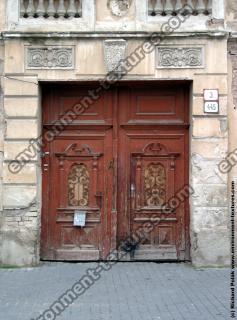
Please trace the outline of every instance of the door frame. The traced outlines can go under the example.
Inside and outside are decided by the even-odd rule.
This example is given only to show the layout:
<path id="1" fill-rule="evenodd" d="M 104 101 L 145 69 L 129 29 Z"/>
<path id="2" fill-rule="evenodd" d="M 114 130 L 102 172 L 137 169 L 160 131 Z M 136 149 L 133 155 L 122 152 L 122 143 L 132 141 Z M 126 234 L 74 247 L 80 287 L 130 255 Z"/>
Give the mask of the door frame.
<path id="1" fill-rule="evenodd" d="M 189 126 L 191 114 L 190 102 L 191 86 L 192 81 L 180 80 L 143 80 L 137 81 L 125 80 L 121 81 L 115 85 L 110 86 L 116 91 L 116 87 L 125 86 L 135 86 L 148 87 L 151 85 L 156 86 L 163 85 L 167 84 L 167 86 L 172 85 L 180 85 L 186 87 L 186 102 L 188 103 L 189 117 L 189 122 L 187 125 Z M 114 195 L 112 201 L 111 224 L 111 238 L 110 251 L 114 250 L 118 247 L 117 238 L 117 225 L 118 221 L 117 212 L 117 201 L 118 175 L 117 160 L 114 163 L 114 177 L 113 181 L 114 191 Z M 91 85 L 99 85 L 99 82 L 95 81 L 74 81 L 69 83 L 67 82 L 41 82 L 42 88 L 42 96 L 44 100 L 44 87 L 47 87 L 47 85 L 52 85 L 58 88 L 63 85 L 64 86 L 69 86 L 73 85 L 80 86 L 86 86 L 87 88 Z M 186 261 L 190 261 L 190 200 L 186 201 L 185 228 L 185 235 L 187 250 L 186 248 L 187 253 L 184 260 Z M 118 140 L 118 130 L 116 118 L 118 98 L 117 94 L 113 94 L 113 102 L 116 106 L 113 110 L 113 136 L 116 141 Z M 185 156 L 185 161 L 189 169 L 185 176 L 185 180 L 190 184 L 190 162 L 191 130 L 189 130 L 188 137 L 188 152 Z M 44 227 L 44 217 L 42 213 L 44 204 L 44 195 L 42 196 L 41 217 L 41 224 L 40 247 L 41 251 L 43 246 L 42 243 L 47 240 L 44 239 L 42 230 Z M 113 143 L 113 155 L 114 159 L 118 159 L 118 147 L 117 143 Z M 41 169 L 42 183 L 42 190 L 44 190 L 46 186 L 45 183 L 45 179 L 43 179 L 43 173 Z M 44 110 L 42 104 L 42 120 Z M 43 121 L 41 127 L 41 132 L 43 132 Z"/>

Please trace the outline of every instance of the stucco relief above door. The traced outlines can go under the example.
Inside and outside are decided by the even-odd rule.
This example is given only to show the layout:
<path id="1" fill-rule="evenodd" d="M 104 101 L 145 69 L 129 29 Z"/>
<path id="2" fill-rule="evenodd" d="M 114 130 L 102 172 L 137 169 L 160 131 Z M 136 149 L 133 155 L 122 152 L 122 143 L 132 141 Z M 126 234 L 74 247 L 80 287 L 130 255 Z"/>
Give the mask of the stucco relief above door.
<path id="1" fill-rule="evenodd" d="M 131 6 L 132 2 L 132 0 L 108 0 L 107 4 L 109 9 L 113 15 L 120 17 L 125 16 L 128 12 Z"/>

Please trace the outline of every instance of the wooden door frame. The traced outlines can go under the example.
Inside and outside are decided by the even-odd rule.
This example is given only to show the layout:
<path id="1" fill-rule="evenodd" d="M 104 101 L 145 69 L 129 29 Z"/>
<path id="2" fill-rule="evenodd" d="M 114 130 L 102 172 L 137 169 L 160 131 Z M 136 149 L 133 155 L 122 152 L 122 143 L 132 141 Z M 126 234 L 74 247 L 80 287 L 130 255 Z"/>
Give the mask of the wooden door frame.
<path id="1" fill-rule="evenodd" d="M 110 87 L 114 89 L 113 98 L 113 133 L 112 133 L 114 141 L 118 142 L 118 133 L 117 116 L 119 111 L 118 108 L 118 91 L 116 87 L 127 86 L 139 86 L 142 88 L 149 87 L 150 85 L 154 86 L 167 85 L 167 86 L 174 85 L 186 86 L 186 96 L 185 103 L 187 103 L 189 112 L 187 126 L 189 126 L 191 114 L 190 101 L 189 97 L 190 95 L 190 87 L 191 81 L 181 80 L 166 80 L 166 81 L 154 79 L 155 80 L 124 80 Z M 117 228 L 118 224 L 117 200 L 118 178 L 118 144 L 113 142 L 114 174 L 113 184 L 114 194 L 112 201 L 111 224 L 111 239 L 110 252 L 118 247 L 117 239 Z M 190 261 L 190 205 L 188 200 L 185 204 L 186 208 L 185 213 L 185 236 L 187 249 L 187 253 L 185 260 Z M 43 88 L 48 84 L 56 86 L 58 89 L 61 85 L 65 86 L 77 85 L 89 88 L 90 85 L 99 85 L 99 82 L 95 81 L 74 81 L 70 83 L 66 82 L 41 82 Z M 46 222 L 46 215 L 42 214 L 43 210 L 46 210 L 45 206 L 47 202 L 45 198 L 48 195 L 42 191 L 41 223 L 40 250 L 42 250 L 43 245 L 42 243 L 47 240 L 43 236 L 44 232 L 42 232 Z M 191 146 L 190 129 L 186 139 L 188 151 L 185 155 L 185 162 L 188 168 L 190 168 L 190 144 Z M 47 189 L 46 182 L 47 179 L 43 179 L 43 170 L 42 173 L 42 190 Z M 185 173 L 185 181 L 190 182 L 190 169 Z M 43 133 L 43 120 L 42 122 L 41 131 Z M 42 106 L 42 120 L 44 111 Z M 43 93 L 43 99 L 44 97 L 44 91 Z"/>

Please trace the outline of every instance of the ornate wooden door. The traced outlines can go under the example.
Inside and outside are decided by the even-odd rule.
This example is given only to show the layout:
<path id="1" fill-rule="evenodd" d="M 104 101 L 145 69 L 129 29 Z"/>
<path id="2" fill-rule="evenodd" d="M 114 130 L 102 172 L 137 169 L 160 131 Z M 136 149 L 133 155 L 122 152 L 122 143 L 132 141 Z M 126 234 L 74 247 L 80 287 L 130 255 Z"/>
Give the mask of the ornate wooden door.
<path id="1" fill-rule="evenodd" d="M 129 253 L 122 259 L 153 260 L 182 260 L 189 259 L 188 214 L 188 198 L 174 208 L 169 200 L 188 183 L 188 91 L 185 84 L 165 83 L 142 85 L 130 83 L 103 92 L 100 99 L 94 101 L 90 107 L 68 125 L 50 143 L 44 139 L 44 152 L 42 161 L 43 179 L 43 201 L 41 243 L 41 259 L 60 260 L 103 260 L 112 249 L 120 248 L 120 243 L 129 236 L 133 236 L 146 222 L 152 223 L 154 217 L 159 218 L 159 224 L 154 224 L 143 240 Z M 64 85 L 51 86 L 43 90 L 43 121 L 45 134 L 54 128 L 61 116 L 88 95 L 88 89 L 99 88 L 91 84 L 87 86 L 79 85 L 64 88 Z M 74 226 L 73 220 L 76 212 L 86 212 L 85 226 Z"/>
<path id="2" fill-rule="evenodd" d="M 63 128 L 61 132 L 50 143 L 45 140 L 49 136 L 49 132 L 55 128 L 60 130 L 59 120 L 63 117 L 66 111 L 70 110 L 87 96 L 89 87 L 77 86 L 64 89 L 63 84 L 43 90 L 44 99 L 43 104 L 44 111 L 43 122 L 44 152 L 42 161 L 43 179 L 43 198 L 41 255 L 42 259 L 59 260 L 95 260 L 102 259 L 108 254 L 110 247 L 110 226 L 111 196 L 112 192 L 111 183 L 113 177 L 109 164 L 113 162 L 112 147 L 112 109 L 111 92 L 105 92 L 99 100 L 89 101 L 92 106 Z M 86 214 L 85 226 L 74 226 L 74 216 L 76 212 Z M 92 84 L 89 89 L 94 89 Z"/>
<path id="3" fill-rule="evenodd" d="M 139 238 L 139 230 L 149 229 L 145 234 L 145 238 L 137 245 L 131 253 L 127 255 L 126 259 L 148 260 L 182 260 L 189 259 L 188 200 L 188 124 L 189 120 L 187 87 L 173 83 L 169 85 L 163 83 L 158 86 L 150 84 L 146 87 L 137 84 L 121 88 L 118 96 L 119 124 L 119 150 L 118 165 L 119 171 L 118 196 L 118 243 L 129 236 L 136 243 Z"/>

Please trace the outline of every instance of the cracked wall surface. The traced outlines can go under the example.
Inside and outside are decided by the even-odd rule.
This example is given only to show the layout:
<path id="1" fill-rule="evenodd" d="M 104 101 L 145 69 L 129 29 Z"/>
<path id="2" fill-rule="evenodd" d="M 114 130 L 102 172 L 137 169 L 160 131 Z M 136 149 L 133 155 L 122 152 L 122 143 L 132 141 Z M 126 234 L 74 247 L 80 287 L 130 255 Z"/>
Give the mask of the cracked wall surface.
<path id="1" fill-rule="evenodd" d="M 3 83 L 4 63 L 4 47 L 2 42 L 0 39 L 0 248 L 1 248 L 2 238 L 2 229 L 4 224 L 3 213 L 3 171 L 4 143 L 4 139 L 5 123 L 4 119 L 3 100 L 3 93 L 4 95 L 3 88 Z M 1 257 L 0 259 L 0 264 L 1 262 Z M 1 249 L 0 250 L 0 255 L 1 253 Z"/>
<path id="2" fill-rule="evenodd" d="M 229 103 L 229 132 L 230 136 L 229 143 L 229 152 L 235 151 L 237 155 L 237 134 L 236 130 L 237 120 L 237 37 L 232 37 L 234 38 L 229 39 L 228 46 L 228 81 Z M 231 182 L 234 181 L 237 190 L 237 165 L 235 164 L 231 170 L 229 174 L 229 198 L 230 200 L 231 188 Z M 237 248 L 237 237 L 235 237 L 235 248 Z M 237 202 L 236 200 L 235 212 L 237 212 Z M 235 221 L 235 226 L 237 226 L 237 215 Z M 235 251 L 236 260 L 237 262 L 237 251 Z M 229 211 L 229 217 L 231 214 Z"/>
<path id="3" fill-rule="evenodd" d="M 40 221 L 40 206 L 38 198 L 39 194 L 38 181 L 39 173 L 37 172 L 38 166 L 34 161 L 26 165 L 24 169 L 18 174 L 14 174 L 8 170 L 9 163 L 19 151 L 29 144 L 29 138 L 37 138 L 40 124 L 38 117 L 38 113 L 32 103 L 32 95 L 36 94 L 38 97 L 38 85 L 34 78 L 12 78 L 5 75 L 4 80 L 4 112 L 6 128 L 4 134 L 4 153 L 3 176 L 3 209 L 0 248 L 0 262 L 5 264 L 22 265 L 35 265 L 39 260 L 39 243 Z M 27 114 L 26 116 L 20 108 L 27 104 Z M 35 103 L 38 105 L 37 98 Z"/>
<path id="4" fill-rule="evenodd" d="M 112 37 L 121 38 L 121 31 L 131 31 L 127 39 L 127 55 L 143 43 L 143 39 L 138 36 L 138 30 L 156 30 L 156 23 L 144 24 L 143 16 L 139 18 L 135 13 L 134 2 L 129 15 L 121 20 L 111 16 L 104 0 L 99 0 L 95 9 L 97 13 L 96 32 L 89 26 L 87 31 L 94 31 L 93 37 L 79 34 L 74 38 L 49 31 L 46 26 L 37 27 L 37 21 L 30 26 L 19 26 L 13 22 L 10 26 L 10 30 L 15 32 L 18 27 L 21 32 L 37 30 L 35 37 L 31 35 L 26 36 L 10 34 L 3 34 L 2 46 L 0 42 L 0 75 L 1 79 L 0 100 L 0 164 L 1 168 L 0 185 L 1 206 L 0 225 L 0 263 L 19 265 L 34 265 L 39 263 L 41 204 L 41 161 L 39 155 L 34 156 L 19 174 L 12 174 L 8 169 L 9 162 L 28 146 L 30 139 L 36 139 L 41 133 L 41 106 L 40 81 L 97 81 L 105 76 L 106 70 L 104 62 L 103 42 L 105 35 L 99 32 L 112 32 Z M 190 93 L 190 182 L 195 192 L 190 201 L 190 230 L 192 263 L 197 266 L 221 266 L 229 264 L 229 220 L 227 187 L 228 175 L 218 172 L 218 165 L 228 153 L 229 143 L 229 123 L 234 128 L 233 118 L 229 114 L 227 64 L 227 36 L 223 27 L 223 21 L 218 20 L 218 24 L 208 21 L 211 26 L 206 35 L 173 35 L 163 41 L 162 46 L 181 48 L 204 47 L 203 67 L 182 69 L 176 68 L 157 68 L 157 57 L 154 51 L 149 55 L 127 75 L 127 80 L 187 80 L 193 83 Z M 27 68 L 26 49 L 40 47 L 46 50 L 55 46 L 62 48 L 69 47 L 75 50 L 75 69 L 59 70 L 39 68 L 35 69 Z M 203 90 L 205 89 L 219 89 L 220 97 L 220 113 L 216 115 L 205 115 L 203 108 Z M 235 0 L 229 1 L 230 7 L 227 12 L 228 24 L 235 16 Z M 144 15 L 144 1 L 135 1 L 142 9 L 136 11 Z M 196 28 L 199 24 L 188 21 L 190 26 L 182 28 L 185 32 L 192 27 Z M 207 25 L 205 20 L 200 26 L 206 30 Z M 60 23 L 60 31 L 66 28 Z M 42 32 L 46 32 L 46 37 L 42 37 Z M 104 5 L 100 9 L 99 3 Z M 71 24 L 70 28 L 76 28 Z M 235 71 L 232 78 L 235 79 Z"/>
<path id="5" fill-rule="evenodd" d="M 230 32 L 228 42 L 228 109 L 229 131 L 229 152 L 237 151 L 237 134 L 236 130 L 237 122 L 237 2 L 234 0 L 226 0 L 226 19 L 228 28 Z M 234 165 L 229 173 L 229 199 L 231 192 L 231 182 L 234 181 L 237 187 L 237 165 Z M 235 237 L 235 249 L 237 246 L 237 237 Z M 237 227 L 237 216 L 235 220 L 235 224 Z M 235 212 L 237 212 L 237 203 L 236 208 Z M 237 258 L 237 252 L 236 254 L 236 260 Z M 229 211 L 229 216 L 231 214 Z"/>
<path id="6" fill-rule="evenodd" d="M 31 41 L 27 40 L 11 39 L 5 46 L 5 53 L 6 57 L 5 68 L 7 75 L 4 80 L 5 91 L 4 100 L 4 106 L 6 121 L 4 149 L 4 197 L 3 201 L 4 209 L 4 239 L 1 251 L 2 262 L 21 265 L 31 265 L 39 262 L 41 199 L 41 164 L 39 154 L 29 162 L 19 174 L 12 174 L 8 169 L 8 164 L 21 151 L 26 147 L 30 139 L 35 139 L 41 132 L 40 116 L 42 111 L 40 100 L 40 81 L 61 81 L 66 79 L 77 80 L 87 80 L 93 74 L 94 79 L 107 72 L 103 60 L 103 47 L 101 38 L 96 39 L 72 40 L 61 40 L 56 42 L 58 46 L 75 46 L 76 62 L 75 70 L 31 70 L 25 69 L 25 47 L 32 46 Z M 200 70 L 182 69 L 171 70 L 165 69 L 159 70 L 154 67 L 155 54 L 149 55 L 127 76 L 135 80 L 147 79 L 149 75 L 153 80 L 172 79 L 188 79 L 193 81 L 193 87 L 190 93 L 191 124 L 190 131 L 190 180 L 195 192 L 190 201 L 191 208 L 190 215 L 191 258 L 194 265 L 198 266 L 213 265 L 223 266 L 229 264 L 229 247 L 227 185 L 227 175 L 218 172 L 218 164 L 227 155 L 228 147 L 227 99 L 227 62 L 226 58 L 227 42 L 226 38 L 218 39 L 208 39 L 203 38 L 202 43 L 205 47 L 205 68 Z M 211 116 L 203 113 L 203 90 L 208 84 L 208 88 L 218 88 L 220 93 L 220 115 Z M 191 38 L 181 39 L 175 37 L 171 40 L 167 39 L 164 44 L 184 47 L 199 45 L 200 40 Z M 132 39 L 128 40 L 128 53 L 141 44 L 143 40 Z M 34 41 L 34 46 L 43 45 L 47 48 L 55 44 L 54 40 Z M 96 54 L 97 62 L 93 65 L 92 60 Z"/>

